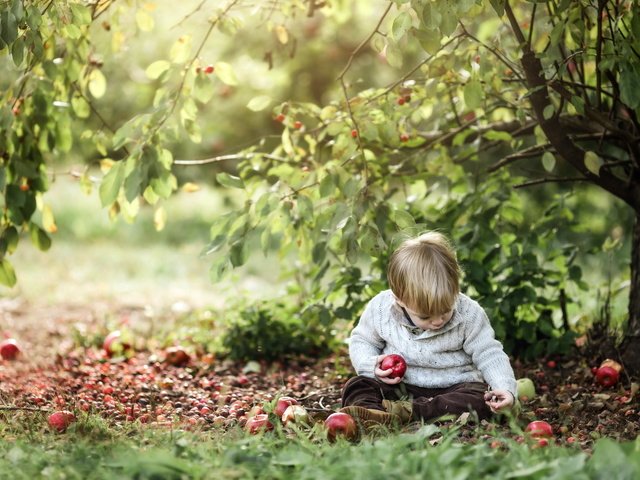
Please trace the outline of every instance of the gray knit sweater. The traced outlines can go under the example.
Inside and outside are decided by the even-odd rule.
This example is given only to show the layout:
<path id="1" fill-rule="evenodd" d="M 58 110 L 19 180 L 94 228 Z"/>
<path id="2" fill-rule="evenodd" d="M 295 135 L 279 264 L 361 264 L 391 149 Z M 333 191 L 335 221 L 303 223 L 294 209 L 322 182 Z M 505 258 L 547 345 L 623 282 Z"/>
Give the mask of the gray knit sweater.
<path id="1" fill-rule="evenodd" d="M 439 330 L 429 331 L 414 327 L 406 320 L 390 289 L 375 296 L 366 307 L 357 326 L 352 331 L 349 343 L 349 351 L 352 364 L 359 375 L 373 378 L 377 355 L 398 353 L 405 358 L 408 367 L 403 381 L 412 385 L 430 388 L 442 388 L 465 382 L 485 382 L 493 389 L 507 390 L 516 396 L 516 381 L 509 359 L 495 335 L 485 312 L 479 304 L 462 293 L 458 297 L 451 320 Z"/>

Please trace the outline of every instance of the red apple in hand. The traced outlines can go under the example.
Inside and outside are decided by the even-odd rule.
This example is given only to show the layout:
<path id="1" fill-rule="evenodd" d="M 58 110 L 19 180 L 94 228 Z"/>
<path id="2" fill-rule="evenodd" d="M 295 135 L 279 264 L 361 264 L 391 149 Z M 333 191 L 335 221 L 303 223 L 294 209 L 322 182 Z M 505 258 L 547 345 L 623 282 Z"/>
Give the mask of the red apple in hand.
<path id="1" fill-rule="evenodd" d="M 251 434 L 256 434 L 263 431 L 269 431 L 274 429 L 274 425 L 270 422 L 267 414 L 258 414 L 246 420 L 245 429 Z"/>
<path id="2" fill-rule="evenodd" d="M 47 422 L 50 427 L 60 432 L 64 432 L 70 424 L 74 422 L 76 419 L 75 415 L 72 412 L 64 410 L 55 412 L 48 416 Z"/>
<path id="3" fill-rule="evenodd" d="M 274 411 L 274 414 L 280 418 L 281 418 L 287 408 L 291 405 L 297 405 L 299 402 L 294 398 L 287 396 L 283 396 L 278 398 Z"/>
<path id="4" fill-rule="evenodd" d="M 391 369 L 392 371 L 387 378 L 394 379 L 394 378 L 403 377 L 407 369 L 407 365 L 404 359 L 401 355 L 395 354 L 390 354 L 385 357 L 382 361 L 380 365 L 380 370 L 386 370 Z"/>
<path id="5" fill-rule="evenodd" d="M 0 342 L 0 354 L 4 360 L 15 360 L 20 352 L 20 348 L 18 346 L 17 341 L 13 338 L 9 338 Z"/>
<path id="6" fill-rule="evenodd" d="M 531 421 L 525 429 L 525 432 L 528 432 L 531 436 L 536 438 L 545 437 L 553 437 L 553 429 L 550 424 L 545 421 Z"/>
<path id="7" fill-rule="evenodd" d="M 355 439 L 357 435 L 357 426 L 353 417 L 346 413 L 341 412 L 337 412 L 330 415 L 327 418 L 324 423 L 327 431 L 327 439 L 332 442 L 335 441 L 338 436 L 342 436 L 349 440 Z"/>

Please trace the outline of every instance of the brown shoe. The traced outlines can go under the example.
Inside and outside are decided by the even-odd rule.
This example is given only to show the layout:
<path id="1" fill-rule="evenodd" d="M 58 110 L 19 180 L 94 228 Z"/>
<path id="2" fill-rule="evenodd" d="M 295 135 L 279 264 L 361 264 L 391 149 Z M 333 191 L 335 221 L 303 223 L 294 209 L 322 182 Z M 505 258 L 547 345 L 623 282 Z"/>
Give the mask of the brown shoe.
<path id="1" fill-rule="evenodd" d="M 338 411 L 351 415 L 354 419 L 358 420 L 366 427 L 370 427 L 376 425 L 380 425 L 389 426 L 396 425 L 401 423 L 400 418 L 396 415 L 380 410 L 374 409 L 370 409 L 360 406 L 347 406 L 340 409 Z"/>
<path id="2" fill-rule="evenodd" d="M 411 401 L 397 401 L 383 400 L 382 402 L 383 406 L 387 412 L 395 416 L 397 416 L 401 423 L 409 423 L 412 419 L 413 409 L 413 405 Z"/>

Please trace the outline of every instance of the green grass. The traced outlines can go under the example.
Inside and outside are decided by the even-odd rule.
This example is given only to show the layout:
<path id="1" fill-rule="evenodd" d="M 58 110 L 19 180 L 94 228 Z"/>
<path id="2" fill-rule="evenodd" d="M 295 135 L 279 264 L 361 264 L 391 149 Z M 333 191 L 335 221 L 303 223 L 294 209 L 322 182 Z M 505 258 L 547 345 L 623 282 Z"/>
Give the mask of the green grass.
<path id="1" fill-rule="evenodd" d="M 179 192 L 163 204 L 169 217 L 165 229 L 159 232 L 154 230 L 153 210 L 150 206 L 143 207 L 134 223 L 128 224 L 120 218 L 111 222 L 106 210 L 101 208 L 97 194 L 84 195 L 76 182 L 66 177 L 58 177 L 44 197 L 44 202 L 53 208 L 59 232 L 52 235 L 53 243 L 49 251 L 41 252 L 32 245 L 27 233 L 21 239 L 17 251 L 10 257 L 18 276 L 18 285 L 11 290 L 0 286 L 0 296 L 19 296 L 34 303 L 88 303 L 101 301 L 123 305 L 165 305 L 183 301 L 194 309 L 222 305 L 226 298 L 253 297 L 275 295 L 279 287 L 277 280 L 278 268 L 273 258 L 264 258 L 261 254 L 255 255 L 249 265 L 233 272 L 224 281 L 213 285 L 208 272 L 213 259 L 200 255 L 208 242 L 209 226 L 213 219 L 230 208 L 234 200 L 225 194 L 203 186 L 200 191 L 192 193 Z"/>
<path id="2" fill-rule="evenodd" d="M 403 434 L 383 432 L 354 443 L 341 440 L 332 445 L 325 440 L 322 425 L 317 425 L 309 431 L 293 433 L 280 430 L 251 437 L 238 428 L 226 432 L 219 430 L 197 432 L 160 430 L 149 427 L 129 427 L 119 432 L 106 428 L 99 419 L 85 415 L 65 434 L 52 434 L 41 428 L 15 436 L 6 425 L 0 429 L 4 437 L 13 440 L 0 443 L 0 472 L 12 472 L 12 478 L 121 479 L 364 479 L 492 478 L 563 479 L 597 478 L 634 479 L 640 475 L 640 440 L 622 445 L 606 439 L 596 443 L 593 455 L 588 455 L 577 448 L 556 446 L 534 449 L 526 444 L 503 438 L 502 448 L 491 448 L 492 437 L 473 443 L 460 440 L 458 429 L 445 430 L 433 425 L 425 425 L 414 433 Z"/>

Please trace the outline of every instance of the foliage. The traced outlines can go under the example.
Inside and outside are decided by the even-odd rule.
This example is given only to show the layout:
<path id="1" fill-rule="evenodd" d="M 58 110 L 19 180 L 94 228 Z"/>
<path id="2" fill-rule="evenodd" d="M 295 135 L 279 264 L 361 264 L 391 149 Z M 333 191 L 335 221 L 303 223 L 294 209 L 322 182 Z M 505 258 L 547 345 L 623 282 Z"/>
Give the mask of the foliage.
<path id="1" fill-rule="evenodd" d="M 111 2 L 49 2 L 43 7 L 36 2 L 13 0 L 0 3 L 2 44 L 15 66 L 0 111 L 1 188 L 4 211 L 0 232 L 0 283 L 12 285 L 17 279 L 8 258 L 26 230 L 37 247 L 48 249 L 57 225 L 43 194 L 49 183 L 47 161 L 61 159 L 75 147 L 90 148 L 102 172 L 98 196 L 113 216 L 135 217 L 143 205 L 152 205 L 161 226 L 166 213 L 161 205 L 178 187 L 177 166 L 239 162 L 231 169 L 216 171 L 216 183 L 245 195 L 238 208 L 213 220 L 207 254 L 213 255 L 212 279 L 219 279 L 226 271 L 246 264 L 253 251 L 278 252 L 283 263 L 296 259 L 292 274 L 307 299 L 299 303 L 329 332 L 334 318 L 354 317 L 369 284 L 380 288 L 385 259 L 399 235 L 425 228 L 446 228 L 459 245 L 467 283 L 491 309 L 501 335 L 516 352 L 523 342 L 533 345 L 532 353 L 557 350 L 564 344 L 567 322 L 562 307 L 573 299 L 566 293 L 582 280 L 572 247 L 552 241 L 554 229 L 566 229 L 570 213 L 563 195 L 553 195 L 539 219 L 517 211 L 532 208 L 526 196 L 498 191 L 519 181 L 520 186 L 577 181 L 592 182 L 640 212 L 637 175 L 638 52 L 640 48 L 640 8 L 633 2 L 540 2 L 395 0 L 383 8 L 294 1 L 257 3 L 252 19 L 242 13 L 245 1 L 232 0 L 217 9 L 201 2 L 176 26 L 185 31 L 206 7 L 206 27 L 201 38 L 185 33 L 143 67 L 148 102 L 114 126 L 100 111 L 112 86 L 107 63 L 119 53 L 129 30 L 145 35 L 154 29 L 153 4 L 112 6 Z M 314 98 L 290 98 L 270 110 L 283 129 L 277 139 L 266 136 L 234 154 L 194 162 L 177 160 L 175 146 L 183 137 L 200 144 L 204 134 L 199 122 L 207 108 L 215 105 L 215 86 L 242 89 L 255 75 L 239 75 L 231 52 L 208 65 L 203 56 L 214 35 L 253 39 L 250 45 L 272 60 L 295 54 L 298 45 L 310 52 L 321 42 L 305 41 L 299 25 L 339 29 L 364 11 L 377 22 L 359 45 L 351 49 L 336 82 Z M 267 88 L 246 103 L 259 116 L 275 103 Z M 494 183 L 485 174 L 509 166 L 513 168 L 508 183 Z M 101 59 L 94 49 L 106 34 L 112 53 L 103 47 Z M 88 168 L 80 176 L 87 190 L 93 182 Z M 134 23 L 123 20 L 126 9 L 135 10 Z M 354 285 L 361 291 L 352 299 L 348 293 Z M 81 126 L 82 135 L 73 135 L 74 126 Z"/>
<path id="2" fill-rule="evenodd" d="M 71 431 L 64 435 L 41 434 L 27 441 L 23 436 L 0 445 L 0 467 L 5 471 L 12 471 L 15 479 L 44 477 L 57 478 L 219 478 L 356 478 L 423 477 L 434 471 L 447 477 L 490 476 L 494 478 L 603 478 L 611 475 L 623 479 L 635 479 L 640 472 L 637 453 L 638 441 L 619 444 L 607 439 L 597 441 L 592 457 L 574 448 L 555 446 L 534 450 L 527 445 L 505 440 L 501 449 L 491 449 L 488 442 L 460 443 L 456 431 L 446 431 L 432 425 L 425 425 L 415 433 L 396 435 L 381 438 L 369 437 L 354 445 L 343 441 L 331 444 L 322 439 L 322 428 L 314 428 L 310 436 L 279 431 L 249 438 L 236 429 L 212 437 L 203 433 L 181 431 L 167 432 L 150 430 L 134 431 L 113 439 L 87 443 L 92 437 Z"/>
<path id="3" fill-rule="evenodd" d="M 236 316 L 228 315 L 226 329 L 221 341 L 223 354 L 234 360 L 267 360 L 284 359 L 291 356 L 301 355 L 320 356 L 329 352 L 334 343 L 329 327 L 330 322 L 328 316 L 316 315 L 309 311 L 298 312 L 292 305 L 274 301 L 268 301 L 248 306 L 239 311 Z"/>

